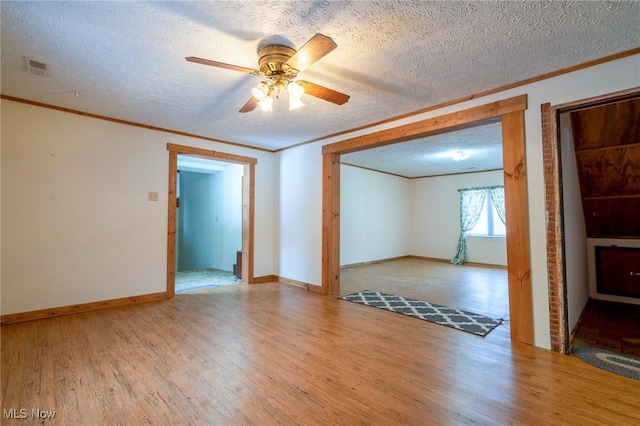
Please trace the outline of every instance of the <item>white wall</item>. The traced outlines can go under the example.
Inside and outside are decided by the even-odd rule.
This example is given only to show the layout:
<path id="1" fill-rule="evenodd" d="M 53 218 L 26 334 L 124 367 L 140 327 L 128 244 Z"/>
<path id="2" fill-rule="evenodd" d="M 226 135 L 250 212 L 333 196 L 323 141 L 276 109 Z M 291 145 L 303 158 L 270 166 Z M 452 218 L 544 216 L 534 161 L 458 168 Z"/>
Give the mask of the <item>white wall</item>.
<path id="1" fill-rule="evenodd" d="M 320 144 L 310 144 L 279 152 L 279 174 L 280 178 L 279 187 L 279 219 L 277 225 L 279 233 L 279 276 L 305 283 L 321 285 L 321 262 L 322 252 L 321 248 L 322 224 L 322 157 Z"/>
<path id="2" fill-rule="evenodd" d="M 276 275 L 273 231 L 275 202 L 272 189 L 277 183 L 273 153 L 221 144 L 110 122 L 6 100 L 2 100 L 1 131 L 2 154 L 1 177 L 2 229 L 1 314 L 8 314 L 159 292 L 166 290 L 168 159 L 167 142 L 187 145 L 256 158 L 255 276 Z M 148 191 L 159 192 L 159 202 L 147 201 Z"/>
<path id="3" fill-rule="evenodd" d="M 459 219 L 459 189 L 476 186 L 489 186 L 503 184 L 503 172 L 499 171 L 410 179 L 341 164 L 341 265 L 346 265 L 410 255 L 443 259 L 449 259 L 455 255 L 460 230 Z M 506 265 L 506 238 L 467 237 L 469 261 L 494 265 Z"/>
<path id="4" fill-rule="evenodd" d="M 221 196 L 219 200 L 221 211 L 218 217 L 218 221 L 220 228 L 219 234 L 221 238 L 219 245 L 221 249 L 214 261 L 214 267 L 221 270 L 232 271 L 234 265 L 237 259 L 236 252 L 242 250 L 242 188 L 243 166 L 236 164 L 230 164 L 223 169 L 222 173 L 214 175 L 221 181 Z"/>
<path id="5" fill-rule="evenodd" d="M 314 284 L 321 285 L 322 172 L 321 146 L 327 144 L 424 119 L 431 118 L 523 94 L 528 94 L 528 108 L 525 112 L 525 126 L 530 244 L 532 293 L 534 318 L 534 337 L 536 346 L 550 349 L 549 305 L 546 254 L 546 218 L 544 190 L 544 172 L 542 150 L 541 105 L 548 102 L 556 105 L 640 86 L 640 54 L 621 59 L 508 90 L 477 98 L 395 121 L 291 149 L 281 153 L 280 176 L 288 181 L 281 183 L 279 245 L 281 255 L 279 261 L 281 276 Z M 289 195 L 283 190 L 291 185 L 293 190 Z M 295 227 L 289 227 L 286 218 L 295 222 Z"/>
<path id="6" fill-rule="evenodd" d="M 213 268 L 216 244 L 216 217 L 214 197 L 215 193 L 214 174 L 180 171 L 180 205 L 178 209 L 179 213 L 177 222 L 176 243 L 178 255 L 177 271 L 183 271 Z"/>
<path id="7" fill-rule="evenodd" d="M 236 261 L 236 252 L 242 250 L 242 183 L 243 165 L 230 164 L 217 173 L 209 173 L 180 171 L 180 208 L 177 210 L 178 214 L 176 238 L 178 255 L 177 271 L 213 268 L 231 272 Z"/>
<path id="8" fill-rule="evenodd" d="M 444 259 L 450 259 L 455 256 L 460 232 L 460 226 L 459 222 L 460 214 L 459 189 L 471 187 L 503 185 L 503 171 L 495 171 L 423 178 L 411 180 L 411 186 L 412 212 L 410 222 L 411 227 L 410 238 L 410 249 L 411 255 Z M 490 238 L 476 237 L 467 237 L 468 261 L 496 265 L 506 265 L 506 238 L 494 237 Z"/>
<path id="9" fill-rule="evenodd" d="M 340 218 L 341 222 L 340 249 L 341 265 L 345 265 L 404 256 L 410 254 L 408 241 L 410 213 L 412 209 L 409 191 L 410 180 L 405 178 L 346 165 L 341 165 L 341 195 Z"/>
<path id="10" fill-rule="evenodd" d="M 560 141 L 563 205 L 564 212 L 563 227 L 565 246 L 565 281 L 567 289 L 567 303 L 568 325 L 570 333 L 574 329 L 589 298 L 587 255 L 587 237 L 578 174 L 571 124 L 569 113 L 560 115 Z"/>

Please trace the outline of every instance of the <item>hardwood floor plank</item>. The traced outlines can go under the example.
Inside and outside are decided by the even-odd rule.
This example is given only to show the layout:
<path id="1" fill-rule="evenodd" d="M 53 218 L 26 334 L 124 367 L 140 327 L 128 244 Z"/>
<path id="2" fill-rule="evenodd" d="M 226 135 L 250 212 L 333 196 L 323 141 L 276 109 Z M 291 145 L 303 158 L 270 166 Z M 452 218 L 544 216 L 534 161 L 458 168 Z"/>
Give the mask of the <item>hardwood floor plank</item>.
<path id="1" fill-rule="evenodd" d="M 431 323 L 276 283 L 253 286 L 239 284 L 180 294 L 174 299 L 4 326 L 1 330 L 1 408 L 38 408 L 58 412 L 53 420 L 3 419 L 2 425 L 69 424 L 159 424 L 251 424 L 260 425 L 281 424 L 322 425 L 331 423 L 350 424 L 592 424 L 629 425 L 640 422 L 639 382 L 598 369 L 575 358 L 508 341 L 509 329 L 501 327 L 484 338 Z M 413 272 L 390 293 L 406 290 L 409 296 L 449 306 L 443 277 L 440 281 L 441 290 L 414 288 L 426 272 Z M 495 289 L 497 295 L 459 307 L 496 315 L 505 310 L 498 300 L 504 297 Z M 375 272 L 365 272 L 367 289 L 374 285 Z M 342 291 L 360 290 L 361 280 L 347 286 Z M 408 263 L 389 267 L 400 271 L 408 269 Z M 467 285 L 482 285 L 470 278 Z"/>

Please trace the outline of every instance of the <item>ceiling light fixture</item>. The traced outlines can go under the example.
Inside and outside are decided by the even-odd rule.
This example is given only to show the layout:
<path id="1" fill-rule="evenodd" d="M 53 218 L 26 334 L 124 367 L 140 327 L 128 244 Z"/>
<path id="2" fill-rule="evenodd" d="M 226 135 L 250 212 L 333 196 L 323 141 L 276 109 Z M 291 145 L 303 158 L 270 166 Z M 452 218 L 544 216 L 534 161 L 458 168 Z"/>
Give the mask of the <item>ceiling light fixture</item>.
<path id="1" fill-rule="evenodd" d="M 456 150 L 458 151 L 453 151 L 449 153 L 449 157 L 456 161 L 460 161 L 469 158 L 469 153 L 462 150 Z"/>
<path id="2" fill-rule="evenodd" d="M 293 110 L 298 109 L 305 105 L 301 100 L 301 99 L 305 92 L 303 87 L 299 84 L 295 82 L 290 81 L 287 86 L 287 90 L 289 94 L 289 110 Z"/>
<path id="3" fill-rule="evenodd" d="M 273 103 L 274 99 L 278 99 L 281 91 L 286 89 L 289 95 L 289 110 L 297 109 L 305 105 L 301 100 L 301 97 L 305 94 L 304 89 L 300 84 L 278 76 L 274 78 L 268 79 L 259 83 L 258 85 L 251 89 L 252 96 L 257 99 L 259 107 L 264 111 L 273 111 Z"/>
<path id="4" fill-rule="evenodd" d="M 258 106 L 260 106 L 263 111 L 272 111 L 273 97 L 273 93 L 274 89 L 273 85 L 268 84 L 269 80 L 268 80 L 258 84 L 258 85 L 251 89 L 252 96 L 258 100 Z"/>

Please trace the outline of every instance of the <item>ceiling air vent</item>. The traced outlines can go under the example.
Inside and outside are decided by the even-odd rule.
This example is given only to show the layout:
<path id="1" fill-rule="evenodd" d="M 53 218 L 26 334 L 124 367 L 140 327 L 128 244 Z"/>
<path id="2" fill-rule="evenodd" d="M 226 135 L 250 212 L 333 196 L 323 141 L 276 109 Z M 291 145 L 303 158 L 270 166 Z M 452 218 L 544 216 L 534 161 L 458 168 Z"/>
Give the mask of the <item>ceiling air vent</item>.
<path id="1" fill-rule="evenodd" d="M 48 64 L 40 61 L 38 61 L 25 57 L 24 59 L 27 72 L 36 75 L 45 77 L 49 77 L 51 76 Z"/>

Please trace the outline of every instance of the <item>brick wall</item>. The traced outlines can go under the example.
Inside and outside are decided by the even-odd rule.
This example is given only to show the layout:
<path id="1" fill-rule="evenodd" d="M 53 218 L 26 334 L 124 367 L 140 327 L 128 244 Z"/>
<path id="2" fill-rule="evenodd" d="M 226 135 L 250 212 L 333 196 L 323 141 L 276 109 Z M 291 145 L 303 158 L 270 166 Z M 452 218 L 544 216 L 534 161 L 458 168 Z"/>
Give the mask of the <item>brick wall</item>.
<path id="1" fill-rule="evenodd" d="M 543 153 L 545 184 L 545 206 L 547 213 L 547 257 L 549 296 L 551 350 L 565 353 L 568 349 L 566 345 L 566 332 L 567 326 L 564 312 L 565 306 L 565 289 L 562 276 L 563 272 L 561 230 L 560 191 L 558 141 L 554 136 L 557 130 L 556 125 L 555 109 L 548 103 L 541 106 L 542 121 Z"/>

